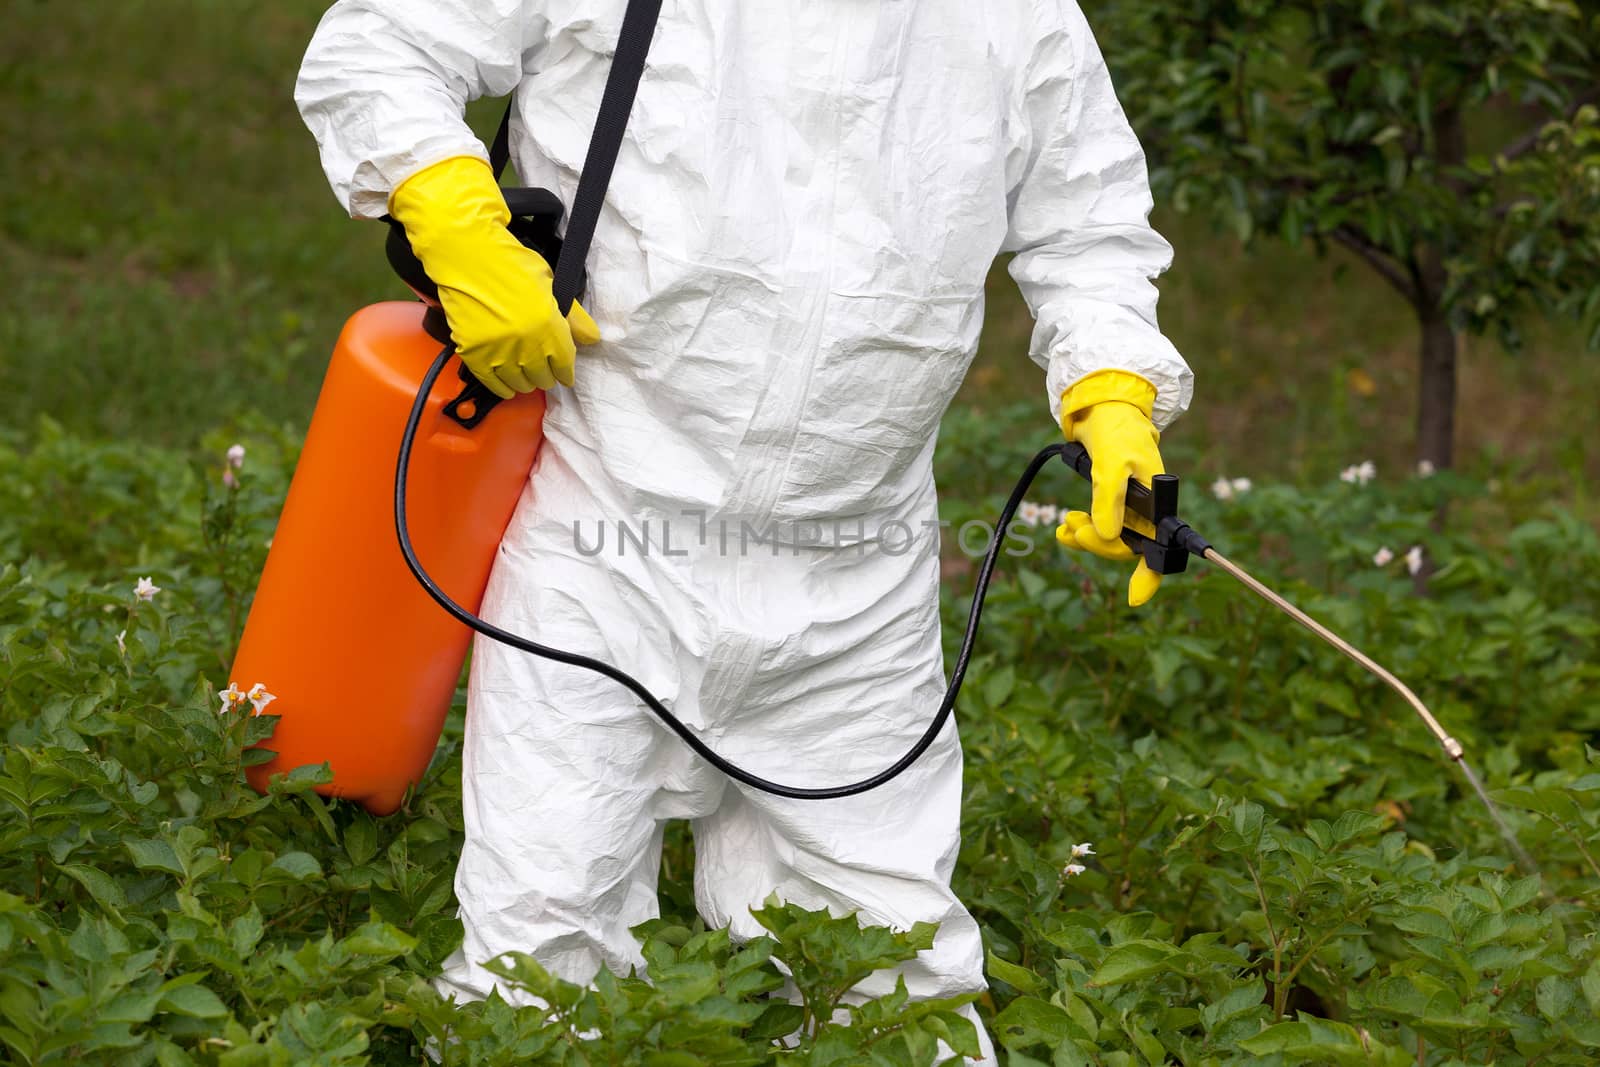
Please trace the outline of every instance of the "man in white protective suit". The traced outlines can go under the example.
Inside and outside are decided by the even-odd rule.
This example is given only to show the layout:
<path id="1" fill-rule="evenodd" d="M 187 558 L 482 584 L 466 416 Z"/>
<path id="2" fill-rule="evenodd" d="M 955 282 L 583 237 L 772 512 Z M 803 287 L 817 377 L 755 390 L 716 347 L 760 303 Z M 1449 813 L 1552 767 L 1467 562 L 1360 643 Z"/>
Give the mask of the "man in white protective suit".
<path id="1" fill-rule="evenodd" d="M 616 664 L 638 677 L 726 757 L 767 778 L 816 787 L 860 779 L 894 761 L 923 731 L 945 688 L 939 633 L 937 511 L 931 463 L 939 421 L 976 351 L 987 270 L 1003 251 L 1037 321 L 1030 351 L 1045 372 L 1051 417 L 1089 449 L 1097 474 L 1091 513 L 1068 516 L 1060 541 L 1119 560 L 1124 480 L 1159 473 L 1158 432 L 1189 404 L 1191 372 L 1157 327 L 1155 277 L 1170 264 L 1170 247 L 1149 226 L 1147 167 L 1075 0 L 666 0 L 595 237 L 585 303 L 563 318 L 551 296 L 549 267 L 510 238 L 484 148 L 462 119 L 469 99 L 514 93 L 511 157 L 525 184 L 554 188 L 571 205 L 626 0 L 341 0 L 325 15 L 306 56 L 295 94 L 336 194 L 355 218 L 396 217 L 435 282 L 464 362 L 500 394 L 550 388 L 543 450 L 498 554 L 481 614 L 496 625 Z M 479 640 L 472 665 L 464 756 L 465 843 L 455 881 L 466 939 L 440 980 L 443 991 L 482 999 L 495 984 L 481 964 L 509 950 L 527 951 L 569 981 L 643 965 L 630 928 L 654 915 L 663 822 L 693 820 L 699 911 L 742 937 L 761 933 L 748 911 L 770 895 L 898 927 L 938 922 L 936 945 L 902 970 L 913 997 L 943 997 L 985 988 L 979 928 L 949 888 L 958 849 L 962 758 L 953 722 L 924 757 L 893 783 L 850 800 L 784 800 L 732 783 L 686 749 L 612 681 Z M 1147 600 L 1159 579 L 1139 564 L 1129 600 Z M 887 993 L 895 977 L 877 975 L 861 993 Z"/>

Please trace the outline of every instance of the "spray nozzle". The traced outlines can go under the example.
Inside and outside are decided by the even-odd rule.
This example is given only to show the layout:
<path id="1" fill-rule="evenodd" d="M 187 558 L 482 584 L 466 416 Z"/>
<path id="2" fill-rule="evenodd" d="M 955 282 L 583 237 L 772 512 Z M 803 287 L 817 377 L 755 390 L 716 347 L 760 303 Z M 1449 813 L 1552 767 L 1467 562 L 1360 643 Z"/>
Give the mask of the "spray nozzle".
<path id="1" fill-rule="evenodd" d="M 1177 515 L 1180 480 L 1175 474 L 1155 475 L 1149 488 L 1133 478 L 1129 479 L 1126 500 L 1127 509 L 1150 523 L 1156 532 L 1154 537 L 1125 526 L 1121 535 L 1124 543 L 1144 560 L 1149 569 L 1160 575 L 1176 574 L 1185 571 L 1190 554 L 1203 556 L 1210 545 Z M 1064 462 L 1081 477 L 1092 482 L 1092 461 L 1083 444 L 1072 442 L 1064 446 L 1061 454 Z"/>

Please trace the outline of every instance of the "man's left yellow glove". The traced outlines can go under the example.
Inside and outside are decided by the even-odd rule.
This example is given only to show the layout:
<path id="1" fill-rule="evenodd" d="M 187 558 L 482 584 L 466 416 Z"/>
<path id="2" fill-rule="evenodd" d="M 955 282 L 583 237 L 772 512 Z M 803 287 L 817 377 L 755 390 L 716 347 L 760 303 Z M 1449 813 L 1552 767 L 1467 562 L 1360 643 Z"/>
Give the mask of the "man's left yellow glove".
<path id="1" fill-rule="evenodd" d="M 1145 519 L 1124 510 L 1129 476 L 1148 486 L 1152 477 L 1165 471 L 1158 447 L 1160 435 L 1151 421 L 1156 389 L 1142 377 L 1125 371 L 1101 371 L 1083 378 L 1062 396 L 1061 426 L 1068 439 L 1083 444 L 1093 464 L 1091 512 L 1070 511 L 1056 532 L 1057 539 L 1064 547 L 1085 550 L 1110 560 L 1127 561 L 1137 557 L 1119 538 L 1124 525 L 1153 537 L 1155 530 Z M 1158 589 L 1162 578 L 1140 559 L 1129 584 L 1128 603 L 1135 608 L 1147 602 Z"/>
<path id="2" fill-rule="evenodd" d="M 435 284 L 460 359 L 492 392 L 506 400 L 518 393 L 573 384 L 576 347 L 599 341 L 599 330 L 587 312 L 575 301 L 564 318 L 552 291 L 552 267 L 537 253 L 523 246 L 506 228 L 511 215 L 490 166 L 475 157 L 453 157 L 410 176 L 392 192 L 390 214 L 403 225 L 414 252 Z"/>

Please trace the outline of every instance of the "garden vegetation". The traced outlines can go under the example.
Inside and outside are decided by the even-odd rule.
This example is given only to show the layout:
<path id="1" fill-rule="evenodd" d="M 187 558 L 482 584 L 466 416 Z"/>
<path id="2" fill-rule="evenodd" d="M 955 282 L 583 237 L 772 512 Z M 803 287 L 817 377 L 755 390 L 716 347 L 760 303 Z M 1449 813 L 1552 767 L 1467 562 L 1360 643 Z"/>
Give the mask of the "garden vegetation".
<path id="1" fill-rule="evenodd" d="M 1357 470 L 1305 489 L 1223 482 L 1187 501 L 1186 514 L 1215 540 L 1280 577 L 1300 602 L 1394 664 L 1461 737 L 1544 874 L 1516 869 L 1488 817 L 1401 702 L 1204 565 L 1169 583 L 1150 611 L 1125 612 L 1118 569 L 1068 559 L 1050 544 L 1050 502 L 1029 507 L 1038 551 L 1008 558 L 985 619 L 980 656 L 959 711 L 968 754 L 968 796 L 958 888 L 984 926 L 994 987 L 981 1004 L 1012 1064 L 1592 1063 L 1600 1046 L 1600 931 L 1592 906 L 1600 884 L 1600 754 L 1593 749 L 1600 536 L 1559 508 L 1510 528 L 1497 548 L 1429 526 L 1438 506 L 1482 493 L 1457 475 L 1365 480 Z M 400 814 L 382 820 L 313 792 L 327 771 L 306 766 L 258 797 L 240 775 L 272 730 L 271 704 L 220 695 L 231 680 L 262 702 L 273 680 L 227 678 L 233 643 L 289 474 L 295 435 L 260 431 L 229 459 L 217 437 L 198 460 L 157 446 L 89 441 L 43 423 L 25 446 L 0 449 L 0 551 L 13 562 L 0 571 L 0 702 L 6 739 L 0 795 L 0 1037 L 11 1063 L 404 1064 L 431 1048 L 449 1064 L 923 1064 L 975 1046 L 953 1003 L 911 1004 L 901 994 L 857 1004 L 845 994 L 864 975 L 914 955 L 933 929 L 889 932 L 771 902 L 759 915 L 770 937 L 739 945 L 694 919 L 688 836 L 673 835 L 664 861 L 663 918 L 640 930 L 652 976 L 605 975 L 589 990 L 558 983 L 525 956 L 500 961 L 507 987 L 540 996 L 557 1010 L 444 1003 L 426 981 L 460 937 L 450 884 L 461 830 L 457 716 L 428 776 Z M 998 458 L 1034 425 L 1031 405 L 1001 417 L 957 416 L 939 460 L 946 478 L 1007 474 Z M 1438 568 L 1427 599 L 1412 594 L 1404 548 L 1425 539 Z M 948 635 L 971 593 L 967 559 L 949 557 Z M 997 494 L 947 504 L 952 523 L 993 515 Z M 1064 503 L 1080 486 L 1064 467 L 1038 485 Z M 788 973 L 801 1001 L 774 997 Z"/>

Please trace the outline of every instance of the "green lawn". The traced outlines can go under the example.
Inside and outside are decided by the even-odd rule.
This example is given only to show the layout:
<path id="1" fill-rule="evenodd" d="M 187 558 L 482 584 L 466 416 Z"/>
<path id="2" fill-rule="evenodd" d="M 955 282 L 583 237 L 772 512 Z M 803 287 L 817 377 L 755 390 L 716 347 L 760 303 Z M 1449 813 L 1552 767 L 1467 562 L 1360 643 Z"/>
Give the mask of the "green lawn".
<path id="1" fill-rule="evenodd" d="M 404 295 L 383 262 L 380 228 L 345 220 L 328 191 L 290 98 L 294 71 L 323 4 L 310 0 L 263 3 L 144 0 L 113 5 L 11 3 L 0 58 L 7 107 L 0 112 L 0 270 L 9 294 L 0 311 L 0 425 L 26 430 L 40 413 L 89 432 L 187 444 L 247 409 L 275 421 L 305 424 L 327 352 L 344 316 L 365 302 Z M 1194 365 L 1199 383 L 1194 410 L 1167 437 L 1174 465 L 1209 480 L 1218 473 L 1314 480 L 1368 456 L 1392 472 L 1410 463 L 1412 331 L 1405 308 L 1359 265 L 1340 257 L 1325 262 L 1269 244 L 1247 252 L 1192 222 L 1160 217 L 1178 250 L 1177 267 L 1163 282 L 1164 325 Z M 1568 499 L 1582 496 L 1586 416 L 1600 392 L 1600 363 L 1581 355 L 1569 334 L 1532 330 L 1537 341 L 1518 359 L 1484 341 L 1471 344 L 1464 372 L 1461 445 L 1464 464 L 1482 474 L 1531 466 Z M 1024 357 L 1030 323 L 1008 277 L 996 270 L 983 350 L 958 403 L 978 408 L 1040 395 L 1042 376 Z M 492 127 L 498 105 L 487 100 L 473 109 L 480 131 Z M 1040 439 L 1051 431 L 1041 412 Z"/>

